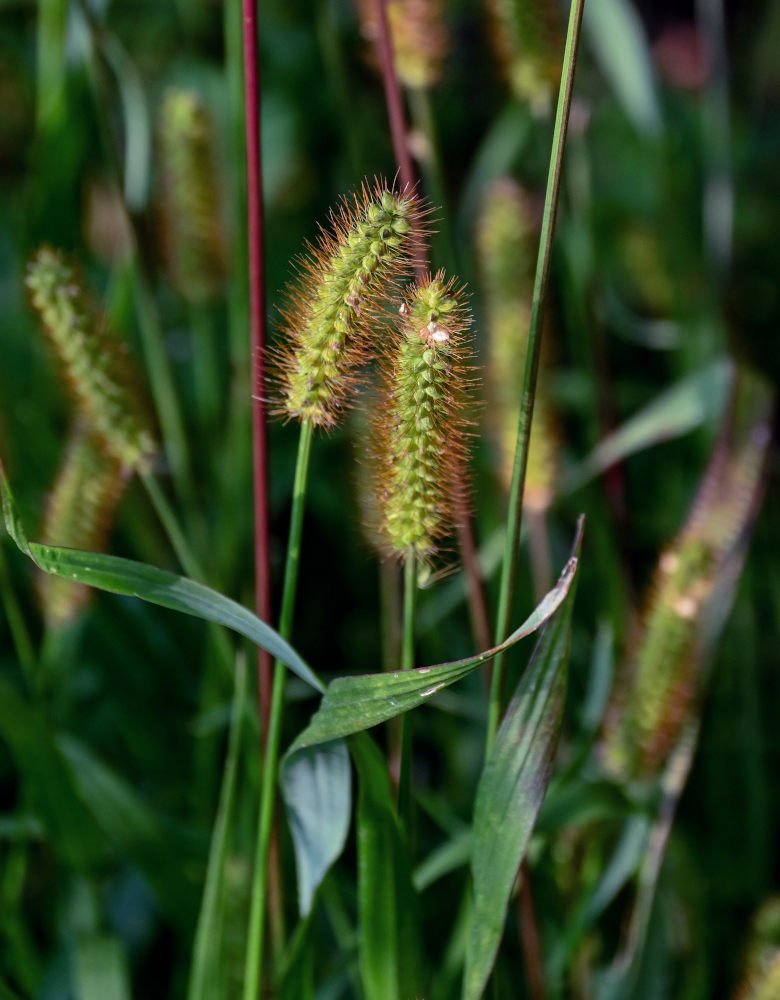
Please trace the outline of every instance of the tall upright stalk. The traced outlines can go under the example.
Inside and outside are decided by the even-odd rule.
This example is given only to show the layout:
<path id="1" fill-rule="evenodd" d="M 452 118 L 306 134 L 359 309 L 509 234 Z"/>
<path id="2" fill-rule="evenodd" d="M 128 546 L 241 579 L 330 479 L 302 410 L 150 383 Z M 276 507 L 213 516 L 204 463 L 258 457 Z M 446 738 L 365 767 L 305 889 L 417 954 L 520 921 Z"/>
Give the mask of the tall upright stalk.
<path id="1" fill-rule="evenodd" d="M 260 90 L 257 30 L 257 0 L 242 0 L 247 181 L 247 225 L 249 260 L 250 316 L 250 336 L 252 383 L 252 439 L 254 503 L 254 552 L 256 587 L 256 612 L 261 619 L 269 621 L 271 617 L 271 590 L 269 560 L 269 538 L 267 476 L 267 435 L 264 396 L 265 308 L 262 169 L 260 133 Z M 265 651 L 258 651 L 258 693 L 260 718 L 266 743 L 269 736 L 271 658 Z"/>
<path id="2" fill-rule="evenodd" d="M 557 207 L 564 149 L 567 133 L 584 0 L 572 0 L 556 116 L 532 302 L 527 355 L 523 379 L 517 441 L 510 494 L 495 636 L 498 643 L 505 639 L 508 631 L 522 517 L 522 505 L 529 444 L 541 344 L 543 309 L 547 290 L 555 219 Z M 500 718 L 505 654 L 499 653 L 494 660 L 490 695 L 486 745 L 490 750 Z"/>
<path id="3" fill-rule="evenodd" d="M 249 932 L 247 948 L 244 987 L 244 1000 L 257 1000 L 259 987 L 262 979 L 263 946 L 268 878 L 268 859 L 271 836 L 285 686 L 286 669 L 282 661 L 275 661 L 272 692 L 262 771 L 260 804 Z M 303 517 L 313 426 L 308 420 L 301 423 L 294 484 L 282 599 L 278 629 L 282 637 L 289 638 L 291 634 L 300 558 Z"/>

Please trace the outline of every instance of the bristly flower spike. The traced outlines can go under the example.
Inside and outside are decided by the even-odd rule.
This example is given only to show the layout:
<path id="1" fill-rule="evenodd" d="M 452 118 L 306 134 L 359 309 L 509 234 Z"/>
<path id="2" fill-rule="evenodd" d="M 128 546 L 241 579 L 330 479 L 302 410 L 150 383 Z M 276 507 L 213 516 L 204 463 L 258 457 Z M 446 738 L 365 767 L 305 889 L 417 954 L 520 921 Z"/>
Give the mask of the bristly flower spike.
<path id="1" fill-rule="evenodd" d="M 172 283 L 178 293 L 188 302 L 204 301 L 218 293 L 226 280 L 227 256 L 223 224 L 220 214 L 220 198 L 215 151 L 215 141 L 213 124 L 204 103 L 196 93 L 183 89 L 173 89 L 164 96 L 159 115 L 159 132 L 162 192 L 161 207 L 166 260 Z"/>
<path id="2" fill-rule="evenodd" d="M 442 0 L 388 0 L 386 7 L 393 52 L 395 70 L 402 85 L 412 89 L 432 87 L 440 80 L 449 45 L 449 35 L 445 21 Z M 376 0 L 358 0 L 357 6 L 363 36 L 375 44 L 379 32 Z"/>
<path id="3" fill-rule="evenodd" d="M 146 470 L 156 450 L 156 444 L 150 428 L 140 390 L 140 380 L 126 345 L 109 327 L 80 286 L 71 268 L 59 253 L 43 247 L 30 264 L 26 280 L 32 303 L 59 359 L 79 408 L 82 422 L 89 432 L 103 441 L 106 449 L 127 470 Z"/>
<path id="4" fill-rule="evenodd" d="M 423 233 L 424 215 L 412 190 L 398 193 L 378 180 L 372 189 L 364 185 L 360 196 L 343 203 L 339 212 L 331 216 L 331 232 L 321 231 L 317 246 L 310 246 L 301 266 L 302 278 L 298 288 L 291 293 L 284 314 L 284 334 L 275 358 L 278 380 L 281 384 L 281 410 L 291 418 L 328 428 L 335 424 L 355 387 L 357 367 L 374 353 L 372 340 L 379 306 L 395 280 L 408 269 Z"/>
<path id="5" fill-rule="evenodd" d="M 466 466 L 468 388 L 473 367 L 464 290 L 439 271 L 434 277 L 426 276 L 409 290 L 400 311 L 401 320 L 397 346 L 392 361 L 384 363 L 383 386 L 375 420 L 379 499 L 385 550 L 391 554 L 429 564 L 441 541 L 453 528 L 456 499 L 467 489 L 457 478 Z"/>
<path id="6" fill-rule="evenodd" d="M 493 38 L 501 59 L 509 86 L 517 98 L 527 102 L 534 113 L 543 114 L 549 110 L 560 78 L 564 31 L 557 0 L 487 0 L 493 27 Z"/>

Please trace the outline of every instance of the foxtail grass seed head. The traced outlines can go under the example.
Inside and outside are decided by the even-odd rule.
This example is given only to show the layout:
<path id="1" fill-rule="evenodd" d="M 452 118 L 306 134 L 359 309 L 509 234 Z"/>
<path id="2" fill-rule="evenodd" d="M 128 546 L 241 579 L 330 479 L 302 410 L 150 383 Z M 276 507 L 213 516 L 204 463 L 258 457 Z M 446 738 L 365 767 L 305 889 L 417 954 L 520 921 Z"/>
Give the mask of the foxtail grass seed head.
<path id="1" fill-rule="evenodd" d="M 498 453 L 499 478 L 507 492 L 511 485 L 519 415 L 520 395 L 528 344 L 538 227 L 535 210 L 528 195 L 513 179 L 505 177 L 494 182 L 488 189 L 482 202 L 476 226 L 476 242 L 487 347 L 487 382 L 488 402 L 484 416 Z M 525 484 L 524 503 L 527 508 L 544 510 L 552 500 L 557 469 L 558 434 L 554 414 L 546 390 L 545 347 L 537 386 Z"/>
<path id="2" fill-rule="evenodd" d="M 549 111 L 560 80 L 564 38 L 563 25 L 557 0 L 487 0 L 492 27 L 492 36 L 510 89 L 518 99 L 527 102 L 534 114 L 544 114 Z"/>
<path id="3" fill-rule="evenodd" d="M 58 252 L 43 247 L 29 265 L 26 281 L 32 303 L 62 367 L 81 414 L 81 421 L 90 433 L 102 439 L 105 448 L 128 470 L 147 469 L 156 450 L 140 391 L 140 380 L 127 347 L 108 326 L 104 316 L 100 316 L 78 282 L 73 270 Z"/>
<path id="4" fill-rule="evenodd" d="M 651 777 L 659 772 L 697 708 L 704 684 L 704 671 L 709 654 L 728 613 L 763 484 L 763 474 L 771 436 L 769 430 L 773 402 L 771 393 L 762 381 L 743 370 L 738 377 L 732 406 L 686 523 L 677 538 L 661 556 L 646 605 L 642 628 L 617 686 L 615 698 L 607 719 L 602 747 L 604 761 L 613 772 L 622 777 Z"/>
<path id="5" fill-rule="evenodd" d="M 72 429 L 63 460 L 48 498 L 41 534 L 43 544 L 96 551 L 104 549 L 127 478 L 119 461 L 105 450 L 102 441 L 86 433 L 82 427 Z M 37 582 L 39 596 L 45 620 L 50 627 L 57 627 L 73 619 L 88 600 L 92 588 L 41 572 Z"/>
<path id="6" fill-rule="evenodd" d="M 388 0 L 386 7 L 396 73 L 402 85 L 411 89 L 432 87 L 441 79 L 444 63 L 449 47 L 449 39 L 441 0 Z M 372 58 L 376 51 L 375 47 L 378 34 L 377 6 L 375 0 L 359 0 L 357 5 L 363 34 L 372 44 Z"/>
<path id="7" fill-rule="evenodd" d="M 472 358 L 464 290 L 439 272 L 432 279 L 429 275 L 410 289 L 400 310 L 400 328 L 393 361 L 384 364 L 383 389 L 378 404 L 375 425 L 378 476 L 377 493 L 380 506 L 385 550 L 403 559 L 410 555 L 427 564 L 438 551 L 439 543 L 452 529 L 458 492 L 465 492 L 465 484 L 459 479 L 466 467 L 467 450 L 466 411 Z"/>
<path id="8" fill-rule="evenodd" d="M 226 240 L 221 212 L 220 184 L 217 169 L 215 130 L 206 106 L 197 94 L 184 88 L 167 91 L 161 104 L 158 126 L 161 169 L 161 213 L 166 265 L 174 288 L 188 302 L 196 303 L 215 297 L 224 286 L 227 270 Z"/>
<path id="9" fill-rule="evenodd" d="M 343 203 L 339 212 L 332 215 L 330 232 L 321 231 L 317 246 L 311 248 L 302 263 L 300 284 L 289 296 L 284 315 L 282 342 L 275 357 L 281 400 L 280 410 L 290 417 L 328 428 L 336 423 L 355 389 L 358 367 L 374 353 L 379 305 L 400 274 L 408 270 L 422 235 L 423 217 L 416 196 L 410 191 L 398 193 L 378 180 L 372 188 L 364 185 L 361 195 Z"/>

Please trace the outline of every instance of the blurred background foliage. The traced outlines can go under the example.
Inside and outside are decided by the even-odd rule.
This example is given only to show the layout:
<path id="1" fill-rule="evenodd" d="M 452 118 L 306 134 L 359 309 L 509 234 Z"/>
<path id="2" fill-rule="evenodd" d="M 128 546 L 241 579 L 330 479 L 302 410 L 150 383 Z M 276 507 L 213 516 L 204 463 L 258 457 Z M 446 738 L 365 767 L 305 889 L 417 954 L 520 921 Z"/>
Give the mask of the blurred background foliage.
<path id="1" fill-rule="evenodd" d="M 613 671 L 633 648 L 656 561 L 680 531 L 717 437 L 735 364 L 751 366 L 777 389 L 779 293 L 780 4 L 588 0 L 554 254 L 544 375 L 544 401 L 553 413 L 543 510 L 526 521 L 544 539 L 522 563 L 514 616 L 521 621 L 565 558 L 577 513 L 587 513 L 560 773 L 578 766 L 579 796 L 550 798 L 531 858 L 540 931 L 553 982 L 565 934 L 573 935 L 566 982 L 550 995 L 602 996 L 581 970 L 606 966 L 621 938 L 626 879 L 605 903 L 598 932 L 571 919 L 583 887 L 597 885 L 630 808 L 577 753 L 599 730 Z M 251 603 L 251 477 L 239 4 L 206 0 L 0 0 L 0 453 L 33 538 L 38 536 L 71 421 L 72 405 L 25 295 L 25 266 L 42 243 L 64 250 L 145 373 L 165 444 L 155 470 L 211 586 Z M 45 623 L 30 567 L 2 537 L 0 555 L 0 981 L 20 995 L 44 999 L 183 996 L 218 787 L 232 687 L 216 641 L 200 622 L 100 593 L 64 627 Z M 780 516 L 777 451 L 772 445 L 763 477 L 766 489 L 728 623 L 712 657 L 697 748 L 660 875 L 636 997 L 730 997 L 743 975 L 751 916 L 778 887 L 780 728 Z M 488 369 L 491 302 L 476 233 L 487 193 L 501 177 L 521 185 L 530 220 L 515 277 L 528 283 L 551 137 L 557 66 L 513 69 L 508 4 L 455 0 L 438 12 L 435 69 L 422 71 L 410 56 L 411 141 L 425 191 L 437 207 L 432 260 L 469 282 L 481 366 Z M 363 177 L 395 172 L 369 27 L 349 0 L 267 0 L 261 11 L 262 112 L 269 311 L 273 322 L 295 256 L 340 195 L 358 188 Z M 323 677 L 381 669 L 380 576 L 382 572 L 364 530 L 359 410 L 345 427 L 317 440 L 313 457 L 294 645 Z M 482 750 L 485 698 L 477 675 L 441 698 L 416 728 L 415 787 L 424 809 L 418 834 L 418 858 L 469 821 Z M 505 500 L 494 419 L 500 402 L 485 371 L 474 451 L 474 523 L 492 611 Z M 255 740 L 248 738 L 242 754 L 223 928 L 225 968 L 242 961 L 241 939 L 257 791 Z M 473 652 L 461 574 L 455 570 L 421 595 L 418 662 L 433 663 Z M 336 870 L 320 917 L 322 996 L 354 996 L 354 905 L 347 871 Z M 110 551 L 181 570 L 138 479 L 129 482 L 108 540 Z M 444 876 L 422 899 L 431 934 L 425 945 L 443 997 L 454 996 L 458 976 L 444 950 L 464 882 L 461 868 Z M 295 433 L 278 422 L 271 425 L 272 563 L 279 577 L 291 494 Z M 194 156 L 204 175 L 185 191 L 170 146 L 171 92 L 195 95 L 203 151 Z M 497 995 L 523 996 L 513 939 L 508 932 Z M 288 712 L 288 740 L 308 719 L 309 701 Z M 540 45 L 561 40 L 553 2 Z M 194 264 L 181 256 L 201 237 L 212 249 Z M 216 210 L 193 236 L 176 229 Z M 162 413 L 171 404 L 181 414 L 183 436 Z M 282 836 L 283 869 L 292 870 L 291 849 Z M 641 412 L 631 435 L 611 437 Z"/>

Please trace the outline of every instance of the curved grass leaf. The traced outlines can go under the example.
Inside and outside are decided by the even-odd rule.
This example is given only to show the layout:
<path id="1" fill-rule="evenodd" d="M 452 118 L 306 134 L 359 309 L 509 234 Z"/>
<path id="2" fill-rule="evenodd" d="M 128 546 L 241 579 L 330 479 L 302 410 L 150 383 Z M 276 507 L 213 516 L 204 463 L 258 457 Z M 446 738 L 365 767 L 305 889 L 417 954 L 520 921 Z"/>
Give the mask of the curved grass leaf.
<path id="1" fill-rule="evenodd" d="M 569 588 L 557 611 L 548 621 L 502 721 L 481 776 L 476 797 L 473 827 L 472 869 L 474 886 L 474 897 L 464 979 L 463 1000 L 478 1000 L 483 994 L 493 967 L 502 936 L 505 917 L 515 880 L 526 851 L 549 781 L 559 732 L 565 693 L 574 588 Z M 581 532 L 578 533 L 575 552 L 579 551 Z"/>
<path id="2" fill-rule="evenodd" d="M 594 55 L 628 118 L 639 132 L 649 135 L 658 135 L 662 126 L 661 107 L 647 39 L 641 20 L 633 5 L 624 0 L 591 0 L 585 6 L 585 21 Z"/>
<path id="3" fill-rule="evenodd" d="M 358 775 L 357 843 L 358 859 L 358 901 L 360 932 L 360 966 L 366 1000 L 406 1000 L 421 995 L 418 979 L 420 940 L 417 917 L 416 895 L 412 883 L 407 845 L 394 808 L 386 761 L 372 739 L 361 733 L 349 742 Z"/>
<path id="4" fill-rule="evenodd" d="M 228 627 L 269 652 L 317 691 L 325 691 L 321 682 L 290 645 L 268 625 L 240 604 L 200 583 L 143 563 L 119 557 L 41 544 L 28 541 L 5 475 L 0 464 L 0 495 L 5 528 L 20 550 L 45 572 L 114 593 L 133 597 Z"/>
<path id="5" fill-rule="evenodd" d="M 419 706 L 447 686 L 461 679 L 501 651 L 507 649 L 545 624 L 562 604 L 568 594 L 577 569 L 577 558 L 573 556 L 566 564 L 558 581 L 523 624 L 502 643 L 477 655 L 451 662 L 407 670 L 338 678 L 328 686 L 321 705 L 308 726 L 296 739 L 287 753 L 291 754 L 304 747 L 347 736 L 369 728 Z"/>
<path id="6" fill-rule="evenodd" d="M 351 808 L 351 775 L 348 751 L 342 739 L 321 746 L 304 748 L 284 759 L 280 780 L 295 852 L 300 914 L 304 917 L 310 912 L 315 892 L 331 865 L 342 853 L 349 827 Z"/>
<path id="7" fill-rule="evenodd" d="M 665 391 L 602 440 L 585 460 L 566 477 L 560 493 L 567 493 L 578 488 L 616 463 L 630 456 L 664 441 L 679 437 L 706 423 L 715 422 L 724 412 L 735 377 L 734 364 L 729 359 L 722 358 L 682 379 Z"/>

